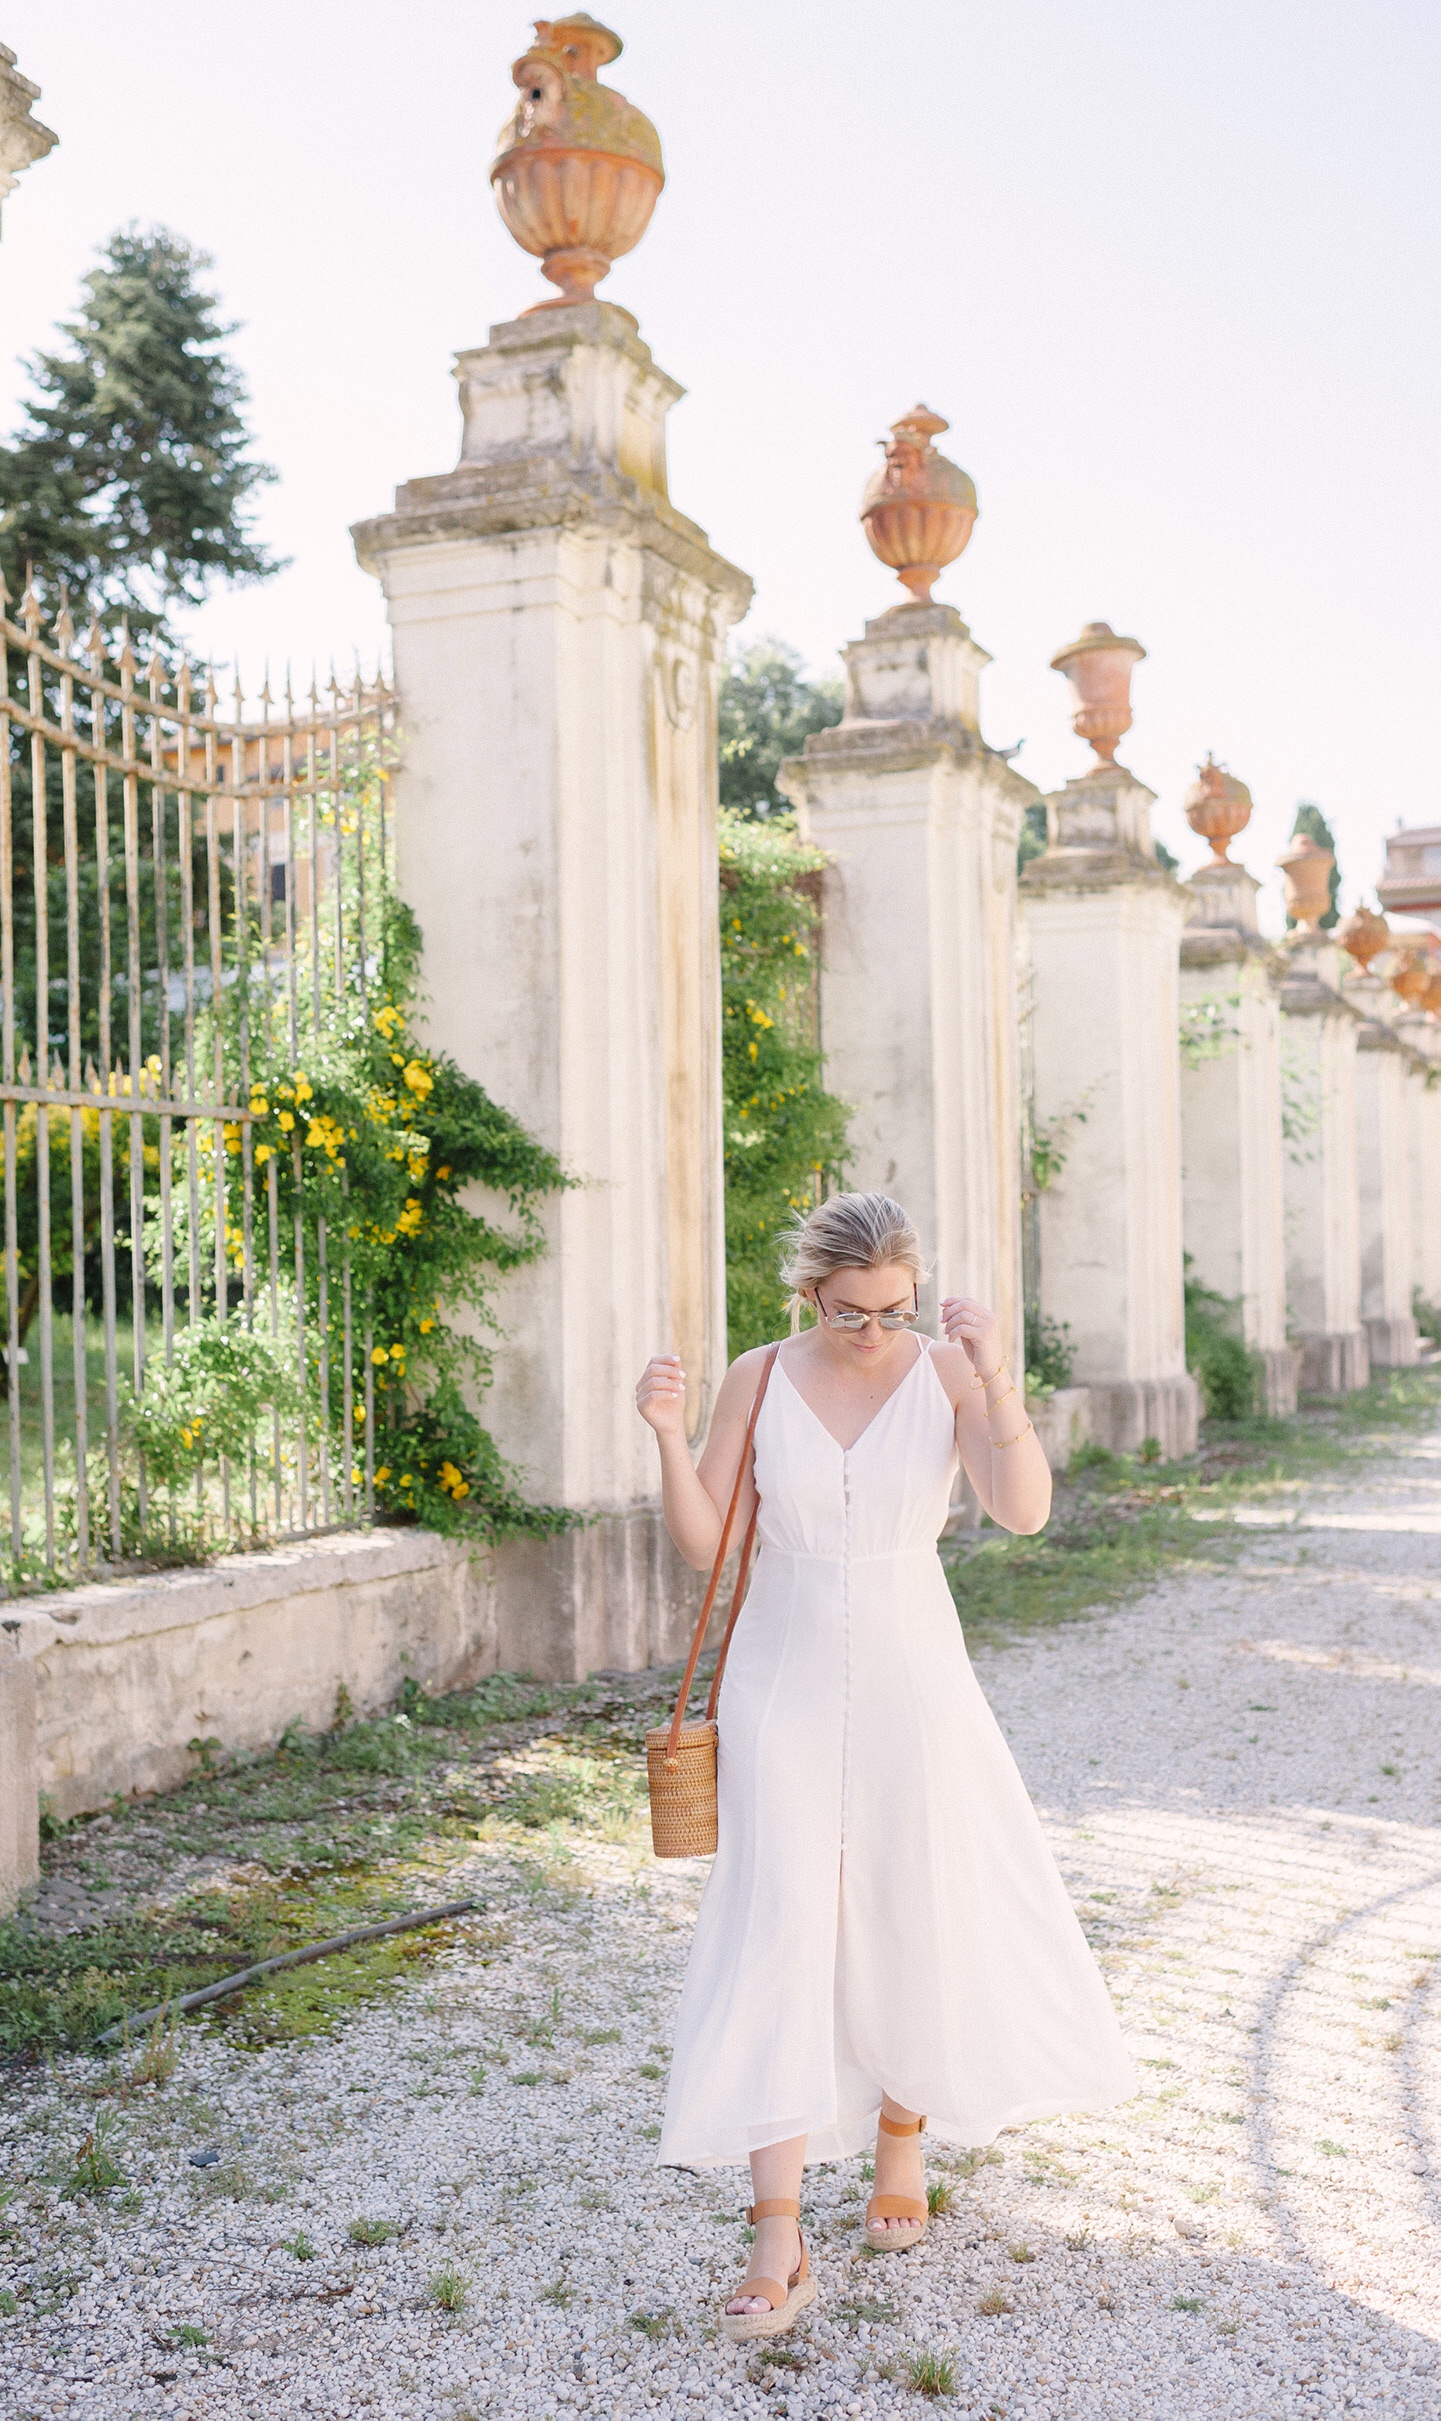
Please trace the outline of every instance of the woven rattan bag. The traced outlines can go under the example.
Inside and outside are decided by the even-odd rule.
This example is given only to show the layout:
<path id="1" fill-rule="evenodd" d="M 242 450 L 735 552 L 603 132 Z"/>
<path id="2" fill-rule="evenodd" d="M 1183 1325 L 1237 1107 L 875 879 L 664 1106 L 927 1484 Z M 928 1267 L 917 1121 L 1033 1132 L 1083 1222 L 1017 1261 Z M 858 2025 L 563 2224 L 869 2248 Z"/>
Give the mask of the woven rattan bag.
<path id="1" fill-rule="evenodd" d="M 734 1486 L 671 1724 L 646 1733 L 647 1768 L 654 1853 L 659 1858 L 697 1857 L 714 1853 L 718 1839 L 717 1759 L 718 1728 L 715 1717 L 728 1648 L 745 1595 L 757 1526 L 758 1504 L 753 1508 L 743 1543 L 730 1611 L 710 1690 L 704 1722 L 685 1724 L 685 1711 L 728 1552 L 745 1474 L 750 1466 L 757 1420 L 779 1348 L 773 1344 L 767 1353 L 749 1418 Z"/>

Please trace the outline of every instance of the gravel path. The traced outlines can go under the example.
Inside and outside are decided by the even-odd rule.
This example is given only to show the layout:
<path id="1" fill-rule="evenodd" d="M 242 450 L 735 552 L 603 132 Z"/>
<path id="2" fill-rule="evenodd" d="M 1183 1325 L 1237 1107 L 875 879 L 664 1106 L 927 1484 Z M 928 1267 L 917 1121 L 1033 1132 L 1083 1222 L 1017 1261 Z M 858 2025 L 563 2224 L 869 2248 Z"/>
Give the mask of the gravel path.
<path id="1" fill-rule="evenodd" d="M 77 2204 L 48 2187 L 38 2289 L 0 2327 L 0 2415 L 127 2421 L 130 2415 L 521 2416 L 592 2414 L 920 2414 L 907 2366 L 927 2353 L 952 2363 L 955 2387 L 937 2409 L 1009 2421 L 1268 2421 L 1349 2411 L 1431 2420 L 1441 2411 L 1441 1754 L 1440 1442 L 1431 1439 L 1370 1468 L 1364 1490 L 1311 1489 L 1291 1521 L 1259 1520 L 1243 1561 L 1216 1578 L 1171 1580 L 1124 1610 L 984 1655 L 980 1671 L 1046 1821 L 1142 2065 L 1143 2097 L 1104 2120 L 1037 2125 L 931 2174 L 952 2186 L 951 2207 L 911 2255 L 873 2258 L 859 2251 L 860 2163 L 810 2173 L 819 2302 L 777 2364 L 715 2340 L 713 2317 L 742 2264 L 741 2179 L 652 2169 L 670 2028 L 700 1870 L 655 1867 L 623 1839 L 582 1846 L 543 1869 L 491 1846 L 448 1870 L 487 1904 L 444 1961 L 328 2041 L 251 2054 L 192 2030 L 177 2078 L 118 2111 L 110 2140 L 132 2190 Z M 4 2112 L 0 2173 L 24 2182 L 66 2163 L 94 2107 L 79 2098 L 90 2065 L 73 2061 Z M 0 2240 L 0 2289 L 33 2278 L 34 2242 Z M 382 2243 L 352 2242 L 357 2219 L 390 2226 Z M 447 2274 L 467 2284 L 461 2309 L 441 2308 Z"/>

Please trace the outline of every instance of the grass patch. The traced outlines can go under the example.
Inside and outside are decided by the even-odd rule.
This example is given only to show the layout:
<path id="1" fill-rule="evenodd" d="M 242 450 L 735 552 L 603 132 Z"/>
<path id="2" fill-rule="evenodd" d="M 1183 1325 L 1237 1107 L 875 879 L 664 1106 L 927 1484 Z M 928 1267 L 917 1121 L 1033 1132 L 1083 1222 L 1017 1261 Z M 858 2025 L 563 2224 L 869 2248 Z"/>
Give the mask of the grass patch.
<path id="1" fill-rule="evenodd" d="M 1333 1475 L 1341 1478 L 1406 1433 L 1418 1434 L 1432 1426 L 1441 1407 L 1441 1374 L 1426 1370 L 1391 1371 L 1352 1397 L 1308 1401 L 1292 1419 L 1207 1420 L 1197 1455 L 1177 1464 L 1085 1447 L 1056 1485 L 1051 1523 L 1035 1537 L 1012 1537 L 990 1526 L 942 1546 L 949 1580 L 968 1637 L 1003 1637 L 1072 1618 L 1133 1595 L 1169 1570 L 1222 1568 L 1247 1550 L 1247 1533 L 1227 1518 L 1239 1503 L 1283 1506 L 1286 1496 Z"/>
<path id="2" fill-rule="evenodd" d="M 908 2360 L 906 2374 L 908 2383 L 913 2392 L 929 2399 L 952 2395 L 955 2391 L 955 2368 L 951 2357 L 924 2351 Z"/>
<path id="3" fill-rule="evenodd" d="M 349 2224 L 348 2238 L 354 2245 L 370 2248 L 380 2246 L 399 2238 L 401 2230 L 398 2222 L 382 2218 L 358 2217 Z"/>
<path id="4" fill-rule="evenodd" d="M 451 2262 L 446 2262 L 430 2279 L 427 2292 L 429 2300 L 446 2313 L 457 2313 L 465 2307 L 469 2293 L 468 2281 L 463 2273 Z"/>
<path id="5" fill-rule="evenodd" d="M 1014 2307 L 1010 2299 L 1001 2288 L 993 2288 L 984 2293 L 978 2300 L 978 2311 L 985 2316 L 1000 2316 L 1011 2313 Z"/>
<path id="6" fill-rule="evenodd" d="M 42 1873 L 106 1891 L 105 1913 L 82 1932 L 54 1930 L 24 1915 L 0 1923 L 0 2057 L 86 2048 L 111 2023 L 276 1954 L 446 1895 L 429 1886 L 460 1845 L 491 1837 L 547 1853 L 578 1830 L 603 1839 L 642 1838 L 645 1802 L 643 1738 L 674 1679 L 648 1673 L 627 1684 L 542 1685 L 514 1675 L 494 1676 L 471 1691 L 433 1700 L 409 1683 L 396 1712 L 367 1721 L 344 1720 L 322 1736 L 293 1725 L 272 1754 L 208 1763 L 181 1789 L 136 1803 L 114 1802 L 103 1819 L 48 1824 Z M 447 1946 L 446 1929 L 426 1929 L 297 1970 L 206 2011 L 203 2022 L 252 2047 L 327 2033 L 377 1994 L 396 1987 Z M 173 2072 L 179 2048 L 173 2020 L 131 2046 L 140 2055 L 129 2084 L 163 2084 Z M 167 1899 L 179 1862 L 221 1856 L 245 1877 Z"/>

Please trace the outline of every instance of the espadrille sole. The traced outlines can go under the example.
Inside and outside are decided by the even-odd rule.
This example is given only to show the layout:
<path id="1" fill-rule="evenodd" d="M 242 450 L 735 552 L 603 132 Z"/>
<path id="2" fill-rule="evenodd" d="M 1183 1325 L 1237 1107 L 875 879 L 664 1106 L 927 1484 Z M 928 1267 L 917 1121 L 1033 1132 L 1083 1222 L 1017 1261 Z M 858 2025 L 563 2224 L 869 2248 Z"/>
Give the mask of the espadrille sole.
<path id="1" fill-rule="evenodd" d="M 730 2342 L 744 2342 L 776 2336 L 789 2330 L 804 2309 L 816 2298 L 816 2283 L 813 2277 L 807 2276 L 790 2289 L 786 2302 L 780 2307 L 760 2313 L 740 2315 L 723 2314 L 721 2322 L 722 2333 Z"/>
<path id="2" fill-rule="evenodd" d="M 925 2233 L 927 2222 L 903 2223 L 893 2228 L 879 2230 L 867 2225 L 864 2230 L 864 2237 L 868 2247 L 877 2252 L 895 2252 L 907 2249 L 921 2240 Z"/>

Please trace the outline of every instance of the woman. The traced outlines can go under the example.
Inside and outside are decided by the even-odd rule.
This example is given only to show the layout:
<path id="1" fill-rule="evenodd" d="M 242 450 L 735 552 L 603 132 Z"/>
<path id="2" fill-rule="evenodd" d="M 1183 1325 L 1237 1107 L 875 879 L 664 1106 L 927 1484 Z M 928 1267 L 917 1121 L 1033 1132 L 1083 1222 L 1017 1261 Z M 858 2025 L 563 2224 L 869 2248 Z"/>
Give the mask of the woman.
<path id="1" fill-rule="evenodd" d="M 659 2161 L 696 2168 L 750 2160 L 756 2233 L 750 2272 L 723 2315 L 724 2334 L 738 2340 L 786 2330 L 815 2293 L 797 2223 L 803 2164 L 852 2156 L 875 2134 L 875 2187 L 864 2232 L 876 2250 L 899 2250 L 923 2234 L 927 2213 L 921 2129 L 964 2147 L 988 2144 L 1001 2128 L 1073 2108 L 1107 2108 L 1136 2090 L 1116 2019 L 1015 1766 L 973 1675 L 937 1550 L 958 1458 L 991 1519 L 1016 1534 L 1040 1531 L 1050 1513 L 1050 1473 L 990 1311 L 964 1296 L 943 1301 L 944 1345 L 915 1335 L 922 1253 L 907 1214 L 881 1193 L 833 1196 L 798 1226 L 786 1256 L 793 1329 L 770 1371 L 737 1520 L 743 1526 L 758 1490 L 760 1558 L 729 1654 L 719 1705 L 719 1846 L 701 1905 L 683 1990 Z M 694 1569 L 712 1564 L 768 1351 L 743 1354 L 727 1373 L 698 1469 L 684 1436 L 684 1376 L 674 1355 L 653 1357 L 637 1385 L 637 1407 L 659 1438 L 666 1527 Z M 799 1334 L 800 1306 L 813 1308 L 816 1327 Z"/>

